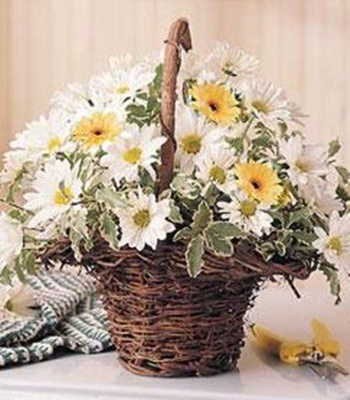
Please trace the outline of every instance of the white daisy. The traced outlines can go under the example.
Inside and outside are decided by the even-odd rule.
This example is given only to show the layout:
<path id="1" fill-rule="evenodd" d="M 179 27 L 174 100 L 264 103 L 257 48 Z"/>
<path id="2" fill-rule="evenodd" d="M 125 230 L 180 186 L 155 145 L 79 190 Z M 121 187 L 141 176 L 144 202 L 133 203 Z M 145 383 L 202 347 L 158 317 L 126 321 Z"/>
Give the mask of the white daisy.
<path id="1" fill-rule="evenodd" d="M 107 72 L 101 75 L 93 77 L 90 82 L 90 89 L 94 96 L 100 100 L 104 104 L 108 104 L 119 98 L 123 100 L 127 99 L 132 100 L 139 91 L 146 88 L 153 80 L 155 76 L 155 72 L 145 71 L 142 64 L 140 64 L 133 67 L 129 70 L 116 70 L 113 72 Z"/>
<path id="2" fill-rule="evenodd" d="M 10 266 L 13 261 L 18 257 L 22 250 L 23 246 L 23 231 L 22 224 L 18 221 L 8 216 L 5 212 L 1 212 L 0 215 L 0 273 L 5 266 Z"/>
<path id="3" fill-rule="evenodd" d="M 219 202 L 218 205 L 223 218 L 236 225 L 246 232 L 252 232 L 258 236 L 269 233 L 271 229 L 271 225 L 273 221 L 272 217 L 266 212 L 267 207 L 261 203 L 256 202 L 247 198 L 244 194 L 238 193 L 236 197 L 232 197 L 230 202 Z"/>
<path id="4" fill-rule="evenodd" d="M 314 208 L 317 211 L 327 215 L 331 214 L 332 211 L 341 211 L 343 207 L 341 200 L 337 196 L 334 185 L 331 184 L 324 179 L 320 177 L 314 177 L 311 179 L 309 179 L 307 185 L 300 186 L 300 190 L 302 195 L 310 206 Z"/>
<path id="5" fill-rule="evenodd" d="M 192 173 L 197 159 L 205 150 L 209 146 L 219 142 L 226 133 L 225 129 L 217 127 L 207 122 L 205 118 L 196 114 L 192 108 L 179 104 L 178 103 L 176 111 L 176 118 L 175 137 L 177 144 L 177 148 L 175 156 L 175 162 L 177 166 L 179 166 L 181 172 L 188 175 Z"/>
<path id="6" fill-rule="evenodd" d="M 82 182 L 78 177 L 78 164 L 72 170 L 67 160 L 61 161 L 56 160 L 53 162 L 46 164 L 45 170 L 38 172 L 32 186 L 34 191 L 24 195 L 26 202 L 24 207 L 29 210 L 33 211 L 35 215 L 29 222 L 29 227 L 33 228 L 39 226 L 47 224 L 49 222 L 56 222 L 62 214 L 69 210 L 72 205 L 79 201 L 79 197 L 82 192 Z"/>
<path id="7" fill-rule="evenodd" d="M 21 150 L 14 151 L 9 151 L 4 154 L 3 163 L 4 165 L 2 170 L 0 173 L 0 183 L 6 184 L 14 182 L 14 181 L 18 176 L 27 162 L 27 156 L 25 151 Z"/>
<path id="8" fill-rule="evenodd" d="M 15 140 L 10 143 L 11 148 L 25 153 L 26 161 L 36 162 L 42 155 L 51 155 L 61 150 L 66 143 L 70 133 L 68 123 L 63 119 L 58 117 L 60 115 L 52 111 L 47 119 L 43 115 L 36 121 L 27 124 L 26 129 L 21 133 L 16 135 Z"/>
<path id="9" fill-rule="evenodd" d="M 106 175 L 109 179 L 114 178 L 118 184 L 123 178 L 128 182 L 137 181 L 139 178 L 139 171 L 140 167 L 146 169 L 154 180 L 156 175 L 153 164 L 158 161 L 157 153 L 167 138 L 161 137 L 159 129 L 155 125 L 151 126 L 145 126 L 140 128 L 136 125 L 132 125 L 127 127 L 117 142 L 103 146 L 107 154 L 101 158 L 101 165 L 108 168 Z"/>
<path id="10" fill-rule="evenodd" d="M 195 80 L 200 83 L 217 80 L 216 74 L 212 71 L 208 70 L 208 58 L 204 59 L 192 50 L 191 50 L 183 54 L 180 71 L 179 72 L 179 81 L 181 85 L 184 80 Z"/>
<path id="11" fill-rule="evenodd" d="M 120 222 L 121 234 L 120 246 L 127 245 L 132 248 L 135 248 L 139 251 L 143 250 L 146 245 L 148 245 L 155 250 L 157 245 L 158 240 L 164 240 L 168 233 L 172 232 L 175 228 L 171 223 L 166 220 L 170 214 L 170 199 L 165 199 L 157 202 L 154 194 L 146 195 L 139 189 L 137 194 L 132 192 L 129 197 L 128 206 L 119 209 L 115 210 Z"/>
<path id="12" fill-rule="evenodd" d="M 30 286 L 26 284 L 17 283 L 10 287 L 0 286 L 0 318 L 32 318 L 36 316 L 38 308 L 38 306 L 34 290 Z"/>
<path id="13" fill-rule="evenodd" d="M 196 177 L 206 183 L 204 184 L 212 183 L 221 190 L 226 193 L 230 193 L 232 191 L 235 179 L 232 168 L 236 160 L 235 154 L 233 150 L 223 146 L 216 145 L 210 147 L 205 151 L 200 154 L 196 161 L 197 172 L 196 173 Z"/>
<path id="14" fill-rule="evenodd" d="M 307 185 L 309 181 L 319 176 L 327 174 L 328 170 L 327 161 L 327 151 L 324 146 L 316 145 L 305 145 L 301 136 L 300 135 L 296 135 L 288 139 L 288 141 L 282 139 L 279 144 L 281 154 L 285 159 L 290 168 L 287 171 L 292 183 L 299 186 Z"/>
<path id="15" fill-rule="evenodd" d="M 71 120 L 78 113 L 87 112 L 85 111 L 94 104 L 91 94 L 89 91 L 89 86 L 85 84 L 76 83 L 72 83 L 67 86 L 67 91 L 63 92 L 58 92 L 54 93 L 50 101 L 52 108 L 61 113 L 67 120 Z"/>
<path id="16" fill-rule="evenodd" d="M 296 111 L 295 104 L 289 101 L 283 89 L 275 86 L 271 83 L 259 79 L 257 80 L 252 80 L 249 91 L 247 94 L 246 103 L 247 106 L 265 126 L 271 129 L 275 129 L 279 121 L 289 121 L 296 118 L 292 113 Z"/>
<path id="17" fill-rule="evenodd" d="M 325 259 L 330 263 L 338 267 L 346 269 L 350 268 L 350 214 L 346 214 L 341 217 L 337 211 L 333 211 L 330 217 L 329 228 L 329 233 L 327 234 L 322 228 L 318 227 L 314 228 L 316 235 L 319 237 L 313 243 L 313 247 L 317 249 L 319 253 L 324 255 Z"/>
<path id="18" fill-rule="evenodd" d="M 247 53 L 240 48 L 232 47 L 227 43 L 222 43 L 217 45 L 214 49 L 212 54 L 210 58 L 210 65 L 212 66 L 213 70 L 222 75 L 228 75 L 232 77 L 245 77 L 250 75 L 255 72 L 259 65 L 259 61 L 253 56 Z"/>

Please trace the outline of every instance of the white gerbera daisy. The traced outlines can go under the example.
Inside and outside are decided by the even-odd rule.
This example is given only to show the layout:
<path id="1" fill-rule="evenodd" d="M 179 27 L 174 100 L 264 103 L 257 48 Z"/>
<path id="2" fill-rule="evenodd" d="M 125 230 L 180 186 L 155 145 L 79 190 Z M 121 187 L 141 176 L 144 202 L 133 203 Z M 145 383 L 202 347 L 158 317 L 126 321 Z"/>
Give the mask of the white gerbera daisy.
<path id="1" fill-rule="evenodd" d="M 315 228 L 315 232 L 318 237 L 313 243 L 313 247 L 317 249 L 319 253 L 324 255 L 325 259 L 330 263 L 338 267 L 346 269 L 350 268 L 350 214 L 347 214 L 341 217 L 337 211 L 333 211 L 330 217 L 329 228 L 329 233 L 327 234 L 322 228 L 318 227 Z"/>
<path id="2" fill-rule="evenodd" d="M 235 154 L 233 150 L 223 146 L 216 145 L 214 146 L 208 147 L 206 151 L 202 152 L 196 161 L 197 170 L 196 177 L 202 180 L 205 184 L 212 183 L 221 190 L 226 193 L 230 193 L 234 186 L 235 177 L 232 168 L 236 160 Z"/>
<path id="3" fill-rule="evenodd" d="M 267 206 L 250 199 L 243 194 L 239 192 L 236 197 L 232 197 L 230 202 L 219 202 L 218 205 L 223 218 L 236 225 L 246 232 L 252 232 L 258 236 L 269 233 L 271 229 L 271 225 L 273 221 L 272 217 L 266 212 Z"/>
<path id="4" fill-rule="evenodd" d="M 8 216 L 5 212 L 1 212 L 0 215 L 0 273 L 5 266 L 10 266 L 13 261 L 18 257 L 22 250 L 23 246 L 23 231 L 22 224 L 18 221 Z"/>
<path id="5" fill-rule="evenodd" d="M 69 210 L 72 205 L 79 200 L 82 190 L 82 183 L 78 176 L 78 164 L 72 170 L 67 160 L 61 161 L 56 160 L 47 164 L 44 171 L 39 171 L 32 186 L 35 191 L 24 195 L 26 202 L 24 207 L 29 210 L 33 211 L 35 215 L 29 222 L 29 227 L 33 228 L 38 226 L 47 224 L 49 222 L 56 222 L 62 214 Z"/>
<path id="6" fill-rule="evenodd" d="M 157 153 L 167 138 L 161 137 L 159 129 L 155 125 L 151 126 L 145 126 L 140 128 L 136 125 L 132 125 L 127 127 L 119 139 L 114 143 L 103 146 L 107 154 L 101 158 L 101 165 L 108 168 L 106 175 L 109 179 L 114 178 L 118 184 L 123 178 L 128 182 L 137 181 L 139 178 L 139 168 L 141 167 L 147 170 L 154 180 L 156 175 L 153 164 L 158 161 L 157 157 Z"/>
<path id="7" fill-rule="evenodd" d="M 226 134 L 226 129 L 217 127 L 206 121 L 204 117 L 198 115 L 189 107 L 179 104 L 178 103 L 176 111 L 176 118 L 175 137 L 177 144 L 177 148 L 175 156 L 176 165 L 179 166 L 181 172 L 188 175 L 192 173 L 197 159 L 205 150 L 207 147 L 219 142 L 222 137 Z"/>
<path id="8" fill-rule="evenodd" d="M 10 143 L 11 148 L 15 150 L 19 150 L 25 153 L 26 161 L 36 162 L 42 155 L 51 155 L 61 150 L 67 141 L 70 133 L 68 123 L 63 119 L 59 117 L 59 114 L 52 112 L 47 119 L 43 115 L 38 120 L 27 124 L 26 129 L 21 133 L 16 135 L 15 140 Z"/>
<path id="9" fill-rule="evenodd" d="M 295 185 L 307 185 L 311 179 L 327 174 L 328 169 L 327 162 L 327 151 L 323 146 L 317 145 L 305 145 L 301 136 L 297 135 L 292 137 L 288 141 L 282 140 L 280 142 L 280 152 L 285 159 L 290 168 L 287 171 L 292 183 Z"/>
<path id="10" fill-rule="evenodd" d="M 34 290 L 28 285 L 24 284 L 17 283 L 10 287 L 0 286 L 0 317 L 7 318 L 32 318 L 36 316 L 38 308 L 38 306 Z"/>
<path id="11" fill-rule="evenodd" d="M 247 106 L 265 126 L 271 129 L 275 129 L 279 121 L 288 121 L 295 120 L 297 117 L 293 115 L 297 109 L 294 103 L 289 101 L 283 89 L 275 86 L 271 83 L 259 79 L 257 80 L 253 80 L 248 91 L 246 100 Z M 298 108 L 298 116 L 300 112 Z"/>
<path id="12" fill-rule="evenodd" d="M 210 65 L 212 66 L 213 70 L 222 75 L 228 75 L 232 77 L 245 77 L 251 75 L 258 68 L 259 62 L 255 57 L 247 53 L 240 48 L 232 47 L 227 43 L 221 43 L 216 46 L 210 58 Z"/>
<path id="13" fill-rule="evenodd" d="M 128 245 L 130 248 L 135 248 L 139 251 L 143 250 L 146 245 L 148 245 L 155 250 L 157 245 L 158 240 L 164 240 L 168 233 L 172 232 L 175 228 L 171 223 L 166 220 L 170 214 L 170 199 L 165 199 L 157 202 L 154 194 L 146 195 L 139 189 L 137 194 L 132 192 L 129 197 L 128 206 L 116 209 L 116 213 L 120 220 L 121 234 L 120 246 Z"/>

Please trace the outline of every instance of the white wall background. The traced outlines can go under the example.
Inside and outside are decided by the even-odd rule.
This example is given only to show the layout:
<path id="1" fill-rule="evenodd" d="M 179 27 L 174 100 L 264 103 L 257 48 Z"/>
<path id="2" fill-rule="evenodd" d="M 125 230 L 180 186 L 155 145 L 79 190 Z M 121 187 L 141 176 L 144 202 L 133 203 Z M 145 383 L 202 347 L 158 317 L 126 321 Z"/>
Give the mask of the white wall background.
<path id="1" fill-rule="evenodd" d="M 227 40 L 257 55 L 262 60 L 262 69 L 265 76 L 286 88 L 291 95 L 311 116 L 308 121 L 307 130 L 310 140 L 324 140 L 339 136 L 345 143 L 344 155 L 350 153 L 350 0 L 0 0 L 0 153 L 6 149 L 8 141 L 25 123 L 44 112 L 53 91 L 63 89 L 68 82 L 86 80 L 90 74 L 104 69 L 109 56 L 128 51 L 140 56 L 159 47 L 166 36 L 168 26 L 175 17 L 186 16 L 190 19 L 195 48 L 202 51 L 209 49 L 216 40 Z"/>

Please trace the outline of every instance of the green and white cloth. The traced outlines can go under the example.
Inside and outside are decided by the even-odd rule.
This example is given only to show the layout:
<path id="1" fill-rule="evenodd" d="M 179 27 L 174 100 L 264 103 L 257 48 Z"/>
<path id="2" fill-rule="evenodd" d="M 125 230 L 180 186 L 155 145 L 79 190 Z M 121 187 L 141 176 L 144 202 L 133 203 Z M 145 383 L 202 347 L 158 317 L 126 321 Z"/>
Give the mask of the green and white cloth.
<path id="1" fill-rule="evenodd" d="M 42 361 L 54 356 L 64 354 L 64 350 L 72 351 L 78 353 L 96 353 L 111 349 L 113 345 L 107 329 L 107 319 L 96 291 L 93 280 L 89 276 L 72 274 L 66 271 L 53 271 L 39 274 L 38 276 L 29 278 L 28 283 L 34 290 L 38 301 L 39 311 L 38 315 L 32 319 L 12 318 L 0 319 L 0 367 L 18 364 L 22 364 Z"/>

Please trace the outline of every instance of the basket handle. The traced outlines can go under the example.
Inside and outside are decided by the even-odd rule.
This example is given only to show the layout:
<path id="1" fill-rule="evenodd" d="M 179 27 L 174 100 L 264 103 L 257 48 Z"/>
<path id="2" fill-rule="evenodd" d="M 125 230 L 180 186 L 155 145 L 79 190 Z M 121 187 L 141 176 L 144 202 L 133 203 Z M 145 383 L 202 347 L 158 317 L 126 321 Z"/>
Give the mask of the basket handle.
<path id="1" fill-rule="evenodd" d="M 192 49 L 192 41 L 188 21 L 184 18 L 179 18 L 171 25 L 166 43 L 161 94 L 161 111 L 160 118 L 162 134 L 168 139 L 163 145 L 161 149 L 161 163 L 159 171 L 159 193 L 168 188 L 171 180 L 174 168 L 174 159 L 176 148 L 176 142 L 174 137 L 175 119 L 176 87 L 176 83 L 181 61 L 180 54 L 182 46 L 185 51 Z"/>

